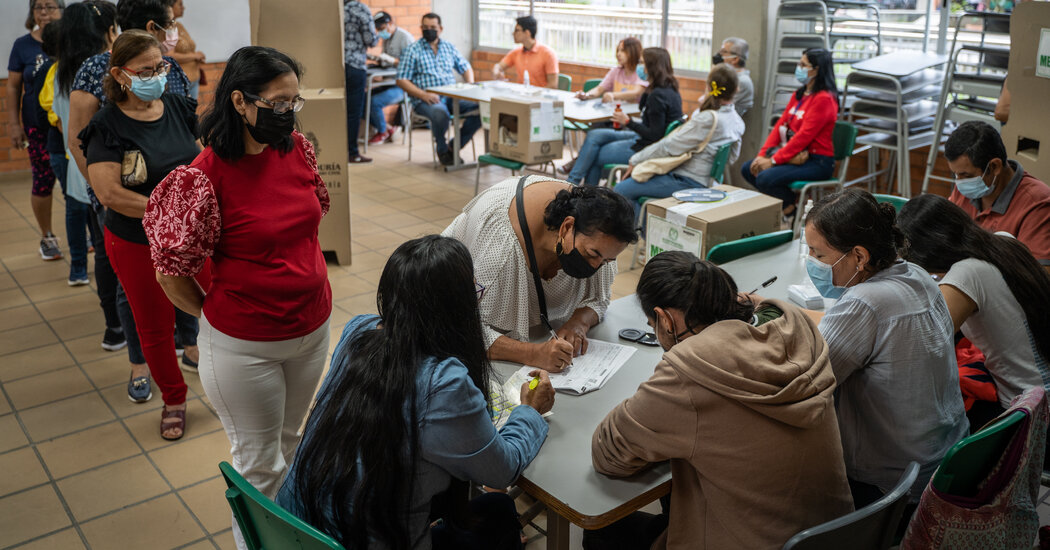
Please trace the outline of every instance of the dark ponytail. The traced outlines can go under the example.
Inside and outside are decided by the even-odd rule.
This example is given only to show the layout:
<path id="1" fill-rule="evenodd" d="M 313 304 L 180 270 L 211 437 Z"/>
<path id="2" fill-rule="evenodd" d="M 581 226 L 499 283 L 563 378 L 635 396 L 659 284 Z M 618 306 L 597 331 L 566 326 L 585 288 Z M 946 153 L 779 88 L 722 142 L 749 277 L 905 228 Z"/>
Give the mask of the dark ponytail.
<path id="1" fill-rule="evenodd" d="M 877 202 L 873 195 L 864 190 L 851 188 L 828 195 L 817 201 L 807 218 L 806 224 L 812 224 L 833 249 L 844 253 L 856 246 L 863 246 L 871 256 L 870 269 L 872 273 L 878 272 L 892 265 L 899 257 L 907 254 L 907 242 L 903 232 L 896 226 L 896 211 L 891 204 Z"/>
<path id="2" fill-rule="evenodd" d="M 636 292 L 644 312 L 648 318 L 654 318 L 654 308 L 674 308 L 682 311 L 689 327 L 695 328 L 726 320 L 750 321 L 754 312 L 754 304 L 739 297 L 736 283 L 729 274 L 711 262 L 699 259 L 693 254 L 681 251 L 669 251 L 658 254 L 647 263 L 640 277 Z"/>
<path id="3" fill-rule="evenodd" d="M 591 237 L 597 232 L 611 236 L 621 242 L 630 244 L 636 242 L 638 238 L 634 226 L 635 219 L 633 207 L 625 197 L 605 187 L 589 186 L 575 186 L 570 189 L 559 191 L 551 202 L 546 207 L 544 214 L 544 223 L 548 230 L 557 231 L 568 216 L 574 216 L 576 230 Z"/>

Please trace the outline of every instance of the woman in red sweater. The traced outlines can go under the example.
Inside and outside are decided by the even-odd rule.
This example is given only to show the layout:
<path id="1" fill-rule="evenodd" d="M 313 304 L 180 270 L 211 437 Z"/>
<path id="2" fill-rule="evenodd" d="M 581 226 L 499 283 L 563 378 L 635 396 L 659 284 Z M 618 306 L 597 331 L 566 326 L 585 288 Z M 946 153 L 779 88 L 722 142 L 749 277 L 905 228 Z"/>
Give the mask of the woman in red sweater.
<path id="1" fill-rule="evenodd" d="M 269 47 L 244 47 L 231 56 L 215 93 L 216 101 L 202 120 L 202 141 L 207 147 L 190 165 L 177 168 L 153 191 L 143 220 L 159 282 L 173 303 L 185 311 L 200 317 L 200 377 L 207 396 L 216 409 L 230 442 L 234 468 L 271 499 L 299 441 L 297 431 L 307 412 L 327 358 L 332 297 L 318 237 L 319 224 L 329 205 L 328 191 L 319 175 L 313 146 L 302 134 L 293 131 L 296 113 L 305 103 L 299 92 L 300 65 L 290 57 Z M 213 281 L 206 295 L 192 278 L 211 257 Z"/>
<path id="2" fill-rule="evenodd" d="M 796 212 L 796 196 L 789 186 L 796 181 L 815 181 L 829 179 L 834 171 L 834 151 L 832 137 L 838 114 L 837 89 L 831 55 L 828 50 L 816 48 L 805 51 L 795 71 L 795 77 L 803 85 L 792 95 L 784 112 L 773 128 L 756 158 L 742 166 L 743 177 L 763 193 L 782 199 L 784 219 L 789 222 Z"/>

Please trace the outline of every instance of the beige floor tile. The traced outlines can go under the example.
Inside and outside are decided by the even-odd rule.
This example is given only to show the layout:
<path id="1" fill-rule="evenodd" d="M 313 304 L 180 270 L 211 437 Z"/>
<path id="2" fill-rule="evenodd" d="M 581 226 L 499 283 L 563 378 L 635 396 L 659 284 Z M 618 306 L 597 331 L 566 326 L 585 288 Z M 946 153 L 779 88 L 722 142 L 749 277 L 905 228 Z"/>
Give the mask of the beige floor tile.
<path id="1" fill-rule="evenodd" d="M 123 350 L 116 352 L 111 352 L 104 350 L 101 345 L 104 328 L 95 334 L 79 338 L 65 340 L 65 344 L 69 351 L 78 362 L 83 363 L 111 357 L 115 353 L 124 354 L 125 358 L 127 352 Z"/>
<path id="2" fill-rule="evenodd" d="M 105 423 L 115 418 L 103 399 L 95 392 L 84 394 L 19 412 L 31 439 L 39 443 L 49 439 L 76 432 L 86 428 Z"/>
<path id="3" fill-rule="evenodd" d="M 130 375 L 130 367 L 126 350 L 122 349 L 115 352 L 110 352 L 106 358 L 84 363 L 80 365 L 87 375 L 98 388 L 106 388 L 118 384 L 124 385 L 125 389 Z"/>
<path id="4" fill-rule="evenodd" d="M 130 400 L 128 396 L 126 382 L 100 389 L 99 392 L 108 404 L 116 413 L 118 417 L 125 418 L 143 413 L 149 411 L 159 410 L 163 405 L 163 401 L 160 390 L 155 383 L 151 381 L 152 397 L 149 401 L 142 403 L 137 403 Z"/>
<path id="5" fill-rule="evenodd" d="M 33 229 L 34 227 L 31 223 L 24 219 L 19 217 L 20 218 L 9 218 L 0 220 L 0 232 L 5 232 L 23 229 Z"/>
<path id="6" fill-rule="evenodd" d="M 386 231 L 363 236 L 357 237 L 353 240 L 359 243 L 367 249 L 371 250 L 386 246 L 395 245 L 399 245 L 407 240 L 404 236 L 392 231 Z M 421 223 L 417 220 L 416 224 Z"/>
<path id="7" fill-rule="evenodd" d="M 19 543 L 58 530 L 72 524 L 52 486 L 47 485 L 0 499 L 0 538 L 5 546 Z"/>
<path id="8" fill-rule="evenodd" d="M 372 221 L 391 230 L 395 230 L 410 226 L 416 225 L 426 221 L 414 215 L 415 212 L 423 211 L 429 207 L 414 209 L 410 212 L 399 212 L 375 218 Z"/>
<path id="9" fill-rule="evenodd" d="M 183 371 L 183 377 L 191 393 L 188 395 L 200 397 L 205 395 L 202 383 L 198 374 Z"/>
<path id="10" fill-rule="evenodd" d="M 78 367 L 68 367 L 63 369 L 52 371 L 6 383 L 5 387 L 14 407 L 20 410 L 55 401 L 90 391 L 94 389 L 88 380 Z"/>
<path id="11" fill-rule="evenodd" d="M 14 414 L 9 414 L 4 416 L 0 416 L 0 452 L 5 452 L 9 450 L 25 446 L 29 443 L 18 420 Z"/>
<path id="12" fill-rule="evenodd" d="M 10 405 L 7 399 L 0 397 L 0 416 L 8 414 L 12 412 Z"/>
<path id="13" fill-rule="evenodd" d="M 37 448 L 53 478 L 59 479 L 138 454 L 142 451 L 120 422 L 110 423 L 38 444 Z"/>
<path id="14" fill-rule="evenodd" d="M 214 476 L 218 470 L 219 461 L 231 461 L 229 442 L 224 432 L 220 431 L 183 441 L 174 445 L 151 452 L 150 456 L 170 483 L 178 489 Z M 189 430 L 193 430 L 193 426 L 189 425 Z"/>
<path id="15" fill-rule="evenodd" d="M 19 288 L 0 291 L 0 310 L 26 305 L 30 303 L 24 292 Z"/>
<path id="16" fill-rule="evenodd" d="M 388 206 L 368 201 L 357 200 L 351 202 L 351 209 L 352 217 L 358 217 L 364 220 L 370 220 L 376 217 L 397 213 L 397 210 Z"/>
<path id="17" fill-rule="evenodd" d="M 37 348 L 58 342 L 59 340 L 47 325 L 39 323 L 34 325 L 25 326 L 0 332 L 0 354 L 10 354 Z"/>
<path id="18" fill-rule="evenodd" d="M 95 291 L 89 286 L 70 287 L 66 284 L 60 281 L 56 282 L 51 282 L 21 287 L 33 302 L 44 302 L 48 300 L 83 294 L 95 294 Z"/>
<path id="19" fill-rule="evenodd" d="M 409 239 L 413 239 L 427 235 L 434 234 L 439 234 L 444 230 L 445 226 L 440 225 L 429 222 L 422 223 L 405 227 L 394 230 L 398 233 Z"/>
<path id="20" fill-rule="evenodd" d="M 23 250 L 19 250 L 13 254 L 6 254 L 2 255 L 4 265 L 8 270 L 13 271 L 35 267 L 47 263 L 42 260 L 39 255 L 37 241 L 36 246 L 28 246 Z M 64 261 L 50 263 L 65 263 Z"/>
<path id="21" fill-rule="evenodd" d="M 47 474 L 41 464 L 32 448 L 26 447 L 0 455 L 0 472 L 4 472 L 0 477 L 0 496 L 6 495 L 44 483 L 49 481 Z"/>
<path id="22" fill-rule="evenodd" d="M 376 286 L 360 278 L 353 275 L 345 275 L 340 277 L 331 278 L 330 282 L 334 299 L 341 299 L 365 293 L 375 293 Z"/>
<path id="23" fill-rule="evenodd" d="M 182 440 L 173 442 L 165 440 L 160 436 L 160 415 L 159 410 L 150 411 L 123 419 L 124 423 L 131 432 L 137 442 L 148 451 L 168 447 L 187 442 Z M 198 399 L 188 400 L 187 411 L 187 438 L 193 438 L 214 432 L 223 433 L 221 423 L 210 408 L 206 406 Z M 226 447 L 227 453 L 229 448 L 228 442 Z M 154 399 L 160 399 L 155 394 Z"/>
<path id="24" fill-rule="evenodd" d="M 28 544 L 18 547 L 18 550 L 80 550 L 85 548 L 81 539 L 75 529 L 70 528 L 57 533 L 34 541 Z"/>
<path id="25" fill-rule="evenodd" d="M 370 251 L 364 251 L 362 252 L 353 254 L 350 266 L 346 268 L 348 272 L 355 273 L 383 268 L 389 256 Z"/>
<path id="26" fill-rule="evenodd" d="M 94 550 L 121 550 L 134 548 L 151 549 L 173 548 L 200 539 L 205 534 L 174 495 L 168 495 L 134 506 L 81 525 L 84 535 Z"/>
<path id="27" fill-rule="evenodd" d="M 213 550 L 216 548 L 212 542 L 208 538 L 195 543 L 188 546 L 181 547 L 180 550 Z"/>
<path id="28" fill-rule="evenodd" d="M 5 382 L 70 366 L 74 364 L 74 360 L 61 344 L 54 344 L 31 350 L 3 356 L 0 360 L 0 382 Z"/>
<path id="29" fill-rule="evenodd" d="M 377 313 L 377 309 L 376 298 L 374 294 L 363 294 L 349 298 L 340 300 L 336 302 L 339 307 L 352 315 L 371 314 Z"/>
<path id="30" fill-rule="evenodd" d="M 50 262 L 41 262 L 36 266 L 10 272 L 19 285 L 26 286 L 35 285 L 47 282 L 58 282 L 63 283 L 68 279 L 69 273 L 69 264 L 63 261 L 54 261 Z"/>
<path id="31" fill-rule="evenodd" d="M 4 310 L 2 315 L 0 315 L 0 331 L 4 331 L 35 324 L 43 322 L 43 318 L 38 314 L 36 308 L 30 304 Z"/>
<path id="32" fill-rule="evenodd" d="M 218 477 L 179 491 L 181 497 L 209 533 L 216 533 L 231 527 L 232 517 L 230 508 L 225 496 L 226 484 L 222 477 Z"/>
<path id="33" fill-rule="evenodd" d="M 96 311 L 100 311 L 99 300 L 97 294 L 93 293 L 79 294 L 63 298 L 52 300 L 38 304 L 37 307 L 44 318 L 50 321 L 87 313 Z M 100 326 L 94 329 L 99 333 L 97 334 L 100 341 L 105 327 Z"/>
<path id="34" fill-rule="evenodd" d="M 17 284 L 14 279 L 9 273 L 3 272 L 2 268 L 0 268 L 0 290 L 6 290 L 16 288 Z"/>
<path id="35" fill-rule="evenodd" d="M 374 222 L 367 220 L 352 219 L 352 225 L 351 234 L 355 237 L 373 234 L 387 230 L 388 229 Z"/>
<path id="36" fill-rule="evenodd" d="M 108 512 L 150 499 L 171 490 L 169 486 L 145 456 L 140 455 L 72 476 L 56 482 L 57 486 L 77 522 L 84 522 Z"/>
<path id="37" fill-rule="evenodd" d="M 66 340 L 74 339 L 87 336 L 94 336 L 98 337 L 100 342 L 105 330 L 105 319 L 100 307 L 95 307 L 94 310 L 52 321 L 50 323 L 54 331 L 61 339 Z M 95 298 L 95 294 L 90 294 L 91 298 Z"/>
<path id="38" fill-rule="evenodd" d="M 213 536 L 213 540 L 221 550 L 237 550 L 231 530 L 218 535 Z"/>

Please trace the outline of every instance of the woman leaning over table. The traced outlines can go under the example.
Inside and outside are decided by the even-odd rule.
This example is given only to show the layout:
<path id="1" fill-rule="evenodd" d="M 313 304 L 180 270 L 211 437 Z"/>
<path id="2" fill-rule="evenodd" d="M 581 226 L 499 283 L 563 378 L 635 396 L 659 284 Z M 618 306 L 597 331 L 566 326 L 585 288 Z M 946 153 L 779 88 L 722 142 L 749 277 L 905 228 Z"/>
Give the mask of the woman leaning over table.
<path id="1" fill-rule="evenodd" d="M 105 245 L 112 266 L 125 290 L 136 324 L 141 347 L 153 379 L 161 389 L 165 406 L 162 411 L 161 434 L 164 439 L 179 439 L 184 435 L 186 426 L 186 385 L 177 363 L 174 340 L 175 310 L 156 281 L 142 220 L 150 193 L 175 167 L 192 161 L 198 153 L 196 102 L 183 96 L 163 93 L 169 66 L 162 58 L 160 42 L 146 31 L 132 30 L 122 34 L 113 44 L 109 70 L 103 83 L 109 102 L 96 114 L 79 136 L 86 158 L 91 183 L 98 199 L 105 207 Z M 132 379 L 143 376 L 133 369 Z M 202 284 L 208 284 L 206 272 L 202 277 Z"/>
<path id="2" fill-rule="evenodd" d="M 838 300 L 821 319 L 819 327 L 829 347 L 831 363 L 838 383 L 836 408 L 843 442 L 844 457 L 855 504 L 859 509 L 879 499 L 896 484 L 911 460 L 920 464 L 920 474 L 910 493 L 915 502 L 947 451 L 969 432 L 961 396 L 954 347 L 952 317 L 936 284 L 922 268 L 898 258 L 906 250 L 904 236 L 897 226 L 893 205 L 879 204 L 869 192 L 851 188 L 819 199 L 807 219 L 805 233 L 809 249 L 806 268 L 821 296 Z"/>
<path id="3" fill-rule="evenodd" d="M 189 166 L 180 166 L 165 179 L 151 197 L 143 223 L 149 237 L 158 280 L 177 307 L 201 317 L 199 371 L 206 395 L 215 407 L 231 444 L 233 467 L 263 493 L 272 498 L 299 441 L 298 432 L 322 373 L 327 354 L 332 297 L 318 237 L 318 226 L 330 203 L 327 190 L 317 171 L 317 163 L 312 144 L 294 129 L 296 112 L 305 104 L 299 93 L 300 64 L 285 54 L 268 47 L 239 48 L 230 58 L 216 90 L 216 101 L 202 119 L 202 140 L 207 147 Z M 211 257 L 213 282 L 207 293 L 193 280 Z"/>

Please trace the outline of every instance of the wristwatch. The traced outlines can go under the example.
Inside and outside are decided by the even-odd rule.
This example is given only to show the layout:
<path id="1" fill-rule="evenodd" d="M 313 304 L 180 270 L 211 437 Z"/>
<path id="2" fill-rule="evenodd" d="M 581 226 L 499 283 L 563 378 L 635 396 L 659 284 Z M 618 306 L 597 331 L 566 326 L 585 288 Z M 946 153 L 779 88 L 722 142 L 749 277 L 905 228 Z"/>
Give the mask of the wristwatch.
<path id="1" fill-rule="evenodd" d="M 776 166 L 777 162 L 776 164 L 775 158 L 771 156 L 770 158 L 769 156 L 772 165 L 775 166 Z"/>

